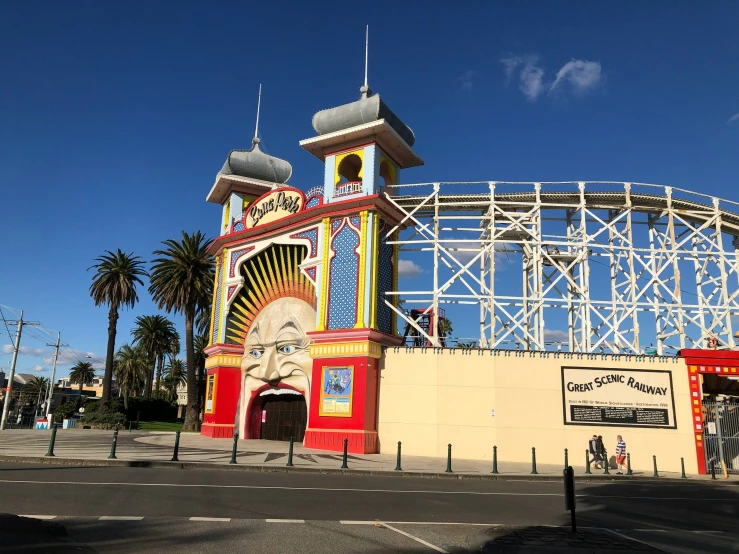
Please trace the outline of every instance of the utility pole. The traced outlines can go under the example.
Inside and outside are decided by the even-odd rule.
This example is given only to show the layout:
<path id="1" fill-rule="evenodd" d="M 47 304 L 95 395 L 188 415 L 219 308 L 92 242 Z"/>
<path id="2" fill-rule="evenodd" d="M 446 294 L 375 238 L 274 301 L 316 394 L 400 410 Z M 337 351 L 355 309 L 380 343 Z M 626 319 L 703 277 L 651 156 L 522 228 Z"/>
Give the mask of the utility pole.
<path id="1" fill-rule="evenodd" d="M 2 414 L 2 418 L 0 421 L 0 429 L 4 431 L 11 401 L 11 394 L 20 344 L 23 326 L 27 325 L 32 326 L 39 326 L 40 322 L 33 322 L 23 321 L 23 311 L 21 311 L 19 320 L 15 321 L 8 321 L 7 324 L 15 324 L 17 328 L 16 338 L 15 342 L 10 371 L 8 378 L 8 383 L 5 392 L 5 399 Z"/>
<path id="2" fill-rule="evenodd" d="M 53 396 L 53 391 L 55 376 L 56 369 L 60 346 L 66 347 L 70 345 L 60 343 L 60 333 L 59 331 L 56 344 L 49 344 L 45 345 L 55 347 L 55 351 L 53 361 L 53 366 L 51 379 L 46 405 L 46 412 L 47 420 L 49 420 L 49 428 L 53 427 L 52 426 L 52 422 L 50 421 L 51 413 L 51 403 Z"/>

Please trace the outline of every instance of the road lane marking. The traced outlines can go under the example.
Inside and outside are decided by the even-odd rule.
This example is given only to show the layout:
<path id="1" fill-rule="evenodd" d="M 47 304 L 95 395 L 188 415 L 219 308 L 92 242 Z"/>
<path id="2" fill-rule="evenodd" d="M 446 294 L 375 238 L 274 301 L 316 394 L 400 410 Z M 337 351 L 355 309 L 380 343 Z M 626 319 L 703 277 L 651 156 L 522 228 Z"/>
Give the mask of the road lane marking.
<path id="1" fill-rule="evenodd" d="M 650 543 L 644 541 L 624 534 L 612 529 L 603 528 L 603 530 L 609 532 L 622 538 L 640 543 L 644 545 L 649 546 L 653 548 L 657 548 L 656 546 Z"/>
<path id="2" fill-rule="evenodd" d="M 266 519 L 265 522 L 268 523 L 284 523 L 301 524 L 305 523 L 305 520 L 299 519 Z"/>
<path id="3" fill-rule="evenodd" d="M 142 516 L 101 516 L 98 521 L 139 521 L 145 518 Z"/>
<path id="4" fill-rule="evenodd" d="M 434 550 L 445 554 L 449 554 L 447 551 L 437 546 L 427 542 L 420 538 L 412 535 L 408 533 L 394 527 L 384 522 L 378 522 L 384 527 L 400 534 L 407 537 L 428 547 Z"/>
<path id="5" fill-rule="evenodd" d="M 669 531 L 666 529 L 646 528 L 636 528 L 632 530 L 638 532 L 650 532 L 665 533 Z"/>
<path id="6" fill-rule="evenodd" d="M 56 518 L 58 516 L 54 515 L 18 515 L 18 517 L 30 518 L 42 520 L 52 520 Z"/>
<path id="7" fill-rule="evenodd" d="M 213 522 L 230 522 L 232 518 L 228 518 L 206 517 L 190 517 L 189 519 L 190 521 Z"/>
<path id="8" fill-rule="evenodd" d="M 397 521 L 366 521 L 340 520 L 339 523 L 346 525 L 380 525 L 386 523 L 398 525 L 450 525 L 473 526 L 486 526 L 493 527 L 502 525 L 504 524 L 486 523 L 477 523 L 455 522 L 419 522 Z"/>
<path id="9" fill-rule="evenodd" d="M 169 483 L 96 482 L 48 481 L 20 480 L 7 480 L 3 479 L 0 483 L 55 485 L 102 486 L 155 487 L 166 487 L 232 489 L 306 491 L 341 492 L 385 493 L 400 494 L 429 494 L 454 495 L 534 497 L 551 497 L 562 498 L 562 493 L 528 493 L 506 492 L 454 491 L 374 489 L 347 488 L 303 487 L 244 485 L 185 484 Z M 624 500 L 679 501 L 706 501 L 739 502 L 739 498 L 693 497 L 666 497 L 611 495 L 595 495 L 577 494 L 577 498 L 594 498 Z"/>

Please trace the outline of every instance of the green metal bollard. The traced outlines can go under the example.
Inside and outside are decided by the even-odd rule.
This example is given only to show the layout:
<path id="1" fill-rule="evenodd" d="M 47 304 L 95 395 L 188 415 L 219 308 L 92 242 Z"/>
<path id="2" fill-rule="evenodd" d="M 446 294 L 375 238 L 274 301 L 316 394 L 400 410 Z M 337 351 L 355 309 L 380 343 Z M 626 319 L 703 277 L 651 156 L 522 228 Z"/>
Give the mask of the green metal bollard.
<path id="1" fill-rule="evenodd" d="M 228 464 L 237 464 L 236 455 L 237 457 L 237 455 L 238 433 L 236 431 L 233 436 L 233 443 L 231 459 Z"/>
<path id="2" fill-rule="evenodd" d="M 536 467 L 536 454 L 535 447 L 532 447 L 532 469 L 531 474 L 538 474 Z"/>
<path id="3" fill-rule="evenodd" d="M 171 461 L 176 462 L 178 462 L 178 456 L 180 437 L 180 433 L 179 429 L 176 433 L 174 448 L 173 455 Z"/>
<path id="4" fill-rule="evenodd" d="M 609 464 L 607 451 L 604 447 L 604 474 L 609 475 L 610 473 L 609 468 Z"/>
<path id="5" fill-rule="evenodd" d="M 289 441 L 289 445 L 288 460 L 286 466 L 287 467 L 294 467 L 293 460 L 293 459 L 294 437 L 291 436 Z"/>
<path id="6" fill-rule="evenodd" d="M 497 459 L 497 446 L 493 446 L 493 467 L 492 474 L 498 474 Z"/>
<path id="7" fill-rule="evenodd" d="M 452 445 L 451 443 L 447 445 L 449 446 L 448 447 L 447 467 L 445 471 L 445 472 L 450 473 L 452 473 Z"/>
<path id="8" fill-rule="evenodd" d="M 110 456 L 109 454 L 108 459 L 117 459 L 116 455 L 116 451 L 118 434 L 118 430 L 117 427 L 114 431 L 113 437 L 113 441 L 111 447 Z"/>
<path id="9" fill-rule="evenodd" d="M 654 472 L 653 477 L 659 477 L 658 470 L 657 466 L 656 455 L 653 455 L 653 462 Z"/>
<path id="10" fill-rule="evenodd" d="M 590 455 L 589 450 L 586 449 L 586 467 L 585 474 L 590 474 L 592 473 L 590 467 Z"/>
<path id="11" fill-rule="evenodd" d="M 397 452 L 397 461 L 395 471 L 402 471 L 401 462 L 401 441 L 398 441 Z"/>
<path id="12" fill-rule="evenodd" d="M 686 479 L 687 479 L 686 473 L 685 472 L 684 459 L 685 458 L 681 457 L 681 478 Z"/>
<path id="13" fill-rule="evenodd" d="M 52 424 L 52 427 L 50 440 L 48 450 L 45 456 L 50 457 L 54 457 L 55 455 L 53 451 L 56 437 L 57 429 L 57 424 Z"/>
<path id="14" fill-rule="evenodd" d="M 568 450 L 566 447 L 564 450 L 564 467 L 565 471 L 569 466 L 568 459 Z"/>
<path id="15" fill-rule="evenodd" d="M 347 464 L 348 456 L 348 439 L 345 438 L 343 441 L 343 456 L 341 469 L 348 469 L 348 462 Z"/>
<path id="16" fill-rule="evenodd" d="M 630 462 L 630 453 L 627 453 L 627 471 L 626 475 L 633 475 Z"/>

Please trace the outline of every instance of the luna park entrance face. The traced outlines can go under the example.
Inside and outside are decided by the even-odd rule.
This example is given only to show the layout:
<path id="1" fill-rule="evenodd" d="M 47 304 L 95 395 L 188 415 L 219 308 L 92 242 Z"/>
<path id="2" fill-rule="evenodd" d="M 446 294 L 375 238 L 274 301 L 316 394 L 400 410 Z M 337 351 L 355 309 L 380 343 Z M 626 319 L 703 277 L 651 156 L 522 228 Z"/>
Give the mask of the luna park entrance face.
<path id="1" fill-rule="evenodd" d="M 739 403 L 711 403 L 703 402 L 704 421 L 703 428 L 703 438 L 707 470 L 709 474 L 712 466 L 720 474 L 725 466 L 728 474 L 739 474 Z"/>
<path id="2" fill-rule="evenodd" d="M 258 412 L 260 419 L 258 427 L 259 431 L 257 438 L 268 440 L 288 441 L 292 436 L 296 442 L 302 442 L 307 424 L 307 407 L 303 395 L 289 394 L 274 395 L 270 394 L 261 397 L 261 408 Z"/>

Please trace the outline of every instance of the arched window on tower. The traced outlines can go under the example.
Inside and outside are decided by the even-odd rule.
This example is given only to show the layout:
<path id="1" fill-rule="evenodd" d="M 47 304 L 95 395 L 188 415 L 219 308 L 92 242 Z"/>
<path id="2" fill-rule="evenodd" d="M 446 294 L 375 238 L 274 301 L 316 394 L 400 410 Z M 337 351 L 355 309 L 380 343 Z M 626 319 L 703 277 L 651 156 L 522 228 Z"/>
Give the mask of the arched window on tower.
<path id="1" fill-rule="evenodd" d="M 356 154 L 349 154 L 343 158 L 339 164 L 338 171 L 340 179 L 335 186 L 335 196 L 343 196 L 357 193 L 362 191 L 362 180 L 361 176 L 362 166 L 362 159 Z"/>
<path id="2" fill-rule="evenodd" d="M 396 180 L 397 174 L 397 170 L 388 160 L 381 160 L 379 175 L 382 180 L 382 186 L 381 191 L 384 191 L 387 195 L 392 195 L 394 191 L 393 187 L 397 184 Z"/>

